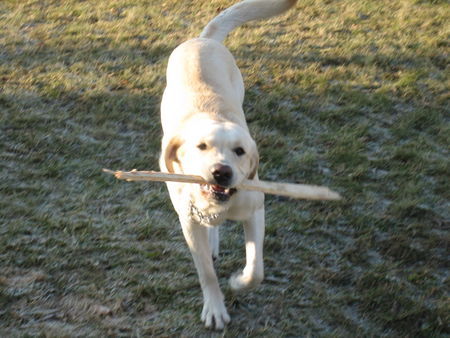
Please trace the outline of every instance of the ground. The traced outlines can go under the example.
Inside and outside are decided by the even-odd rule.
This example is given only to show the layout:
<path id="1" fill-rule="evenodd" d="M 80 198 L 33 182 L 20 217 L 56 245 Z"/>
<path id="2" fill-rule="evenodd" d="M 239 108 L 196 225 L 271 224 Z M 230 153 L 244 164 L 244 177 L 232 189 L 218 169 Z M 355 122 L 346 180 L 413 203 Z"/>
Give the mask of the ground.
<path id="1" fill-rule="evenodd" d="M 288 14 L 268 21 L 248 24 L 234 31 L 225 42 L 236 58 L 247 86 L 244 110 L 261 155 L 260 177 L 269 180 L 327 185 L 345 196 L 343 202 L 309 202 L 266 196 L 267 226 L 265 245 L 265 280 L 259 289 L 243 295 L 233 295 L 227 287 L 227 276 L 242 267 L 244 252 L 241 225 L 230 223 L 221 227 L 222 251 L 217 268 L 232 321 L 222 334 L 206 330 L 200 322 L 201 294 L 196 272 L 163 183 L 123 182 L 101 172 L 101 168 L 156 170 L 160 147 L 159 104 L 165 82 L 164 70 L 171 50 L 186 39 L 197 36 L 206 23 L 231 1 L 145 1 L 141 0 L 71 1 L 6 0 L 0 3 L 0 192 L 0 335 L 13 337 L 138 336 L 197 336 L 426 337 L 449 337 L 449 110 L 449 3 L 444 0 L 345 0 L 302 0 Z"/>

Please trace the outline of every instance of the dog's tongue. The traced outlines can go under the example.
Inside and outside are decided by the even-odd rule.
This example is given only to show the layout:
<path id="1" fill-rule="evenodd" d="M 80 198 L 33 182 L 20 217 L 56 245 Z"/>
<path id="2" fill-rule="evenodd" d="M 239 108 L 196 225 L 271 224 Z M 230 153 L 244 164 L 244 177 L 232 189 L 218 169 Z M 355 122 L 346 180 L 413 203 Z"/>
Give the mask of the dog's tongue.
<path id="1" fill-rule="evenodd" d="M 212 189 L 215 191 L 220 192 L 225 192 L 225 188 L 221 187 L 223 186 L 216 185 L 212 185 Z"/>

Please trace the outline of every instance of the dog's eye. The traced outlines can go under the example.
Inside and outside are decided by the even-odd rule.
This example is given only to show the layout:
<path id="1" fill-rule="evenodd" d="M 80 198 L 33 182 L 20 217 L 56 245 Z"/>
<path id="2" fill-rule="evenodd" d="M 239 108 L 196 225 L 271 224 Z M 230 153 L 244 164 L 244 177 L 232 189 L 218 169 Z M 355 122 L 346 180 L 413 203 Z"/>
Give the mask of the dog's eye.
<path id="1" fill-rule="evenodd" d="M 207 145 L 205 143 L 201 143 L 197 145 L 197 148 L 200 150 L 205 150 L 207 149 Z"/>
<path id="2" fill-rule="evenodd" d="M 245 154 L 245 150 L 241 147 L 238 147 L 234 149 L 234 152 L 237 154 L 235 155 L 241 156 Z"/>

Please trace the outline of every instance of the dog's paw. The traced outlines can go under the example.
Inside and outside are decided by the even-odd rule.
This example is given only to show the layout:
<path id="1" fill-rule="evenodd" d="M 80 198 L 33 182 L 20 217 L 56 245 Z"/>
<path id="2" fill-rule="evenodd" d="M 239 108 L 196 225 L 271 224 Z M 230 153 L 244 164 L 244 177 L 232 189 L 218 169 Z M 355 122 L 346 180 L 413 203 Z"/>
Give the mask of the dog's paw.
<path id="1" fill-rule="evenodd" d="M 252 273 L 254 274 L 246 274 L 243 272 L 237 272 L 230 277 L 229 284 L 231 288 L 234 292 L 239 292 L 247 290 L 255 287 L 259 285 L 262 281 L 264 277 L 262 273 L 260 274 Z"/>
<path id="2" fill-rule="evenodd" d="M 214 328 L 217 330 L 222 330 L 226 324 L 230 322 L 230 317 L 227 311 L 223 301 L 217 300 L 205 299 L 205 300 L 201 316 L 201 320 L 205 323 L 206 328 Z"/>

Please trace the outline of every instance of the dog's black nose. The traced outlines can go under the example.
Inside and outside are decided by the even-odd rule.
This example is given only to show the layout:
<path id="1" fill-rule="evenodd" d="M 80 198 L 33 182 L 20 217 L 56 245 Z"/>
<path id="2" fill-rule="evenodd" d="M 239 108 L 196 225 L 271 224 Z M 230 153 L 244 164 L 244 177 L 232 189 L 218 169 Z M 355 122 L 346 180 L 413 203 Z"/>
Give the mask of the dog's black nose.
<path id="1" fill-rule="evenodd" d="M 211 171 L 214 178 L 217 183 L 222 186 L 227 186 L 230 184 L 233 174 L 232 168 L 230 166 L 221 164 L 215 164 L 214 166 L 213 164 Z"/>

